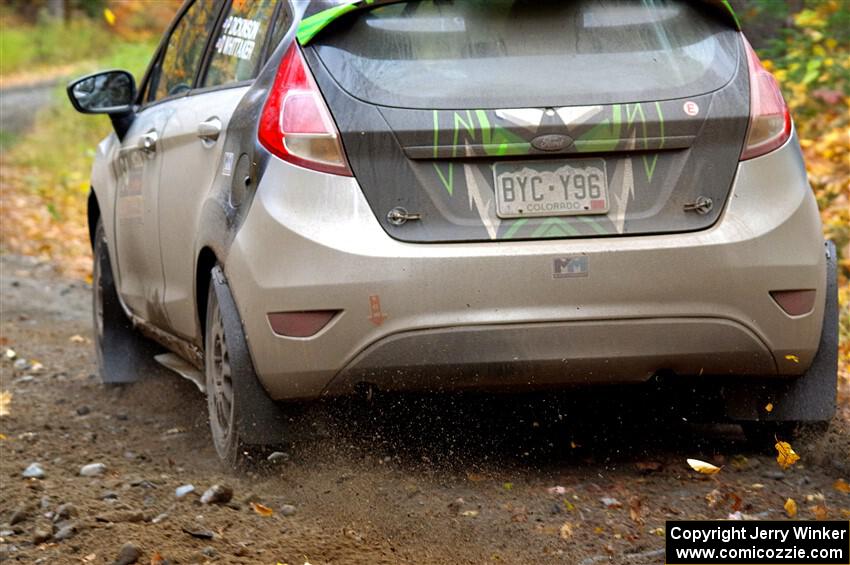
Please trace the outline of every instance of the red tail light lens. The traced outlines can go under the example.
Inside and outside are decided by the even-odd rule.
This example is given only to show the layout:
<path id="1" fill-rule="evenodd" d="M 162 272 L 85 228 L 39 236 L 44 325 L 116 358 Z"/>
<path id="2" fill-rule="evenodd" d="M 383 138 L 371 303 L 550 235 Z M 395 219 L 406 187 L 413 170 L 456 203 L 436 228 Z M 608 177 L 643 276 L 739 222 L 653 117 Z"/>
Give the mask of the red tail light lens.
<path id="1" fill-rule="evenodd" d="M 294 41 L 282 60 L 261 116 L 258 133 L 258 137 L 263 146 L 277 157 L 306 168 L 339 175 L 352 176 L 344 155 L 338 132 L 326 105 L 297 45 Z"/>
<path id="2" fill-rule="evenodd" d="M 791 121 L 789 112 L 777 82 L 770 72 L 764 68 L 749 42 L 743 38 L 748 62 L 750 90 L 750 119 L 746 142 L 740 160 L 745 160 L 760 156 L 774 150 L 784 144 L 789 139 L 791 128 Z"/>

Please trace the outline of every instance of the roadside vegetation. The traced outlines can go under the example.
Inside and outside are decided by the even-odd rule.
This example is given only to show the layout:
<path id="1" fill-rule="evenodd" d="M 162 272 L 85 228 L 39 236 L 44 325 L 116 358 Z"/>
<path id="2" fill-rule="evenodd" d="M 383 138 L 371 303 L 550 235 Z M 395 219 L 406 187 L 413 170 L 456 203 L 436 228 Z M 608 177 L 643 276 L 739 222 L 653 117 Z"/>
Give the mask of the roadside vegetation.
<path id="1" fill-rule="evenodd" d="M 764 63 L 782 84 L 805 156 L 811 184 L 820 205 L 826 235 L 837 243 L 840 256 L 841 352 L 843 391 L 850 387 L 850 169 L 850 6 L 842 0 L 778 2 L 770 0 L 742 0 L 733 2 Z M 0 250 L 36 256 L 54 261 L 65 273 L 84 278 L 90 277 L 90 252 L 88 247 L 85 210 L 89 174 L 94 147 L 111 129 L 106 117 L 84 117 L 75 113 L 65 99 L 61 83 L 54 92 L 58 103 L 40 112 L 31 131 L 19 136 L 0 130 L 0 180 L 3 221 L 0 225 Z M 0 5 L 3 32 L 0 36 L 0 83 L 4 87 L 45 77 L 68 77 L 104 67 L 126 68 L 140 78 L 159 37 L 179 2 L 170 0 L 155 2 L 125 2 L 102 0 L 71 2 L 77 9 L 59 19 L 42 14 L 24 19 L 19 15 L 39 3 L 7 0 Z"/>

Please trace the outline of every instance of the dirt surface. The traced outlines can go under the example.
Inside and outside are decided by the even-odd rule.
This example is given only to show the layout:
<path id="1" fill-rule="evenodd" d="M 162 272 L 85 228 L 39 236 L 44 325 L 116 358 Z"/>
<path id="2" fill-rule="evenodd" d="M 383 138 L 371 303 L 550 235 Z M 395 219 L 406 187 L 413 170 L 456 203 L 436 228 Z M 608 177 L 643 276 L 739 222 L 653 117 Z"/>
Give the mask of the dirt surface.
<path id="1" fill-rule="evenodd" d="M 157 554 L 171 563 L 264 563 L 268 564 L 381 563 L 663 563 L 665 519 L 783 518 L 786 498 L 795 498 L 801 519 L 850 517 L 850 495 L 834 487 L 837 479 L 850 480 L 850 409 L 843 390 L 841 409 L 825 439 L 798 439 L 793 446 L 803 459 L 784 472 L 771 454 L 759 454 L 746 445 L 737 426 L 697 426 L 634 397 L 627 405 L 598 390 L 593 407 L 557 402 L 551 397 L 482 399 L 473 397 L 407 398 L 315 409 L 312 439 L 287 447 L 283 456 L 252 471 L 234 472 L 220 466 L 208 435 L 205 400 L 191 383 L 164 371 L 124 387 L 104 387 L 96 379 L 91 339 L 89 289 L 85 284 L 57 278 L 49 266 L 21 258 L 2 258 L 2 351 L 13 350 L 2 359 L 2 390 L 11 392 L 10 414 L 0 419 L 0 561 L 30 563 L 114 563 L 123 549 L 128 560 L 136 547 L 139 563 L 157 563 Z M 234 490 L 230 503 L 201 504 L 200 494 L 216 483 Z M 699 458 L 723 467 L 716 476 L 699 475 L 687 467 L 686 457 Z M 82 465 L 104 463 L 102 476 L 80 476 Z M 42 466 L 44 478 L 24 478 L 21 473 L 33 462 Z M 178 499 L 175 488 L 192 484 L 195 492 Z M 271 510 L 269 517 L 257 512 L 254 501 Z"/>

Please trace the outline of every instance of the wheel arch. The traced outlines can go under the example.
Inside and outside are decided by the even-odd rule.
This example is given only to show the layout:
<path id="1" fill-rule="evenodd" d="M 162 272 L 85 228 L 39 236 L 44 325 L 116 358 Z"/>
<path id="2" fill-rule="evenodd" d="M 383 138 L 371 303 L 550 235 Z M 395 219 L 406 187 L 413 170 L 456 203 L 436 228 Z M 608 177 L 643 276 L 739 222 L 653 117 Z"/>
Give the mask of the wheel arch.
<path id="1" fill-rule="evenodd" d="M 196 311 L 198 319 L 198 325 L 200 332 L 200 338 L 202 344 L 206 329 L 206 319 L 208 295 L 211 279 L 211 272 L 218 262 L 218 258 L 214 250 L 208 246 L 203 246 L 198 254 L 196 262 L 195 283 L 195 291 Z"/>
<path id="2" fill-rule="evenodd" d="M 94 188 L 90 187 L 87 204 L 87 215 L 89 238 L 92 250 L 94 248 L 95 236 L 97 223 L 101 216 L 101 211 Z"/>

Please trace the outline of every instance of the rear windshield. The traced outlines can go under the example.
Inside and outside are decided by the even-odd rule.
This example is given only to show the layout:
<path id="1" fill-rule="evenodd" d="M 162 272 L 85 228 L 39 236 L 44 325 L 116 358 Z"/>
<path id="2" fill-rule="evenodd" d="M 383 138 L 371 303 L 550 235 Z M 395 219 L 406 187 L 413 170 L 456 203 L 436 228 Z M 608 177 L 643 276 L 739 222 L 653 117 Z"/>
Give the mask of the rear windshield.
<path id="1" fill-rule="evenodd" d="M 388 5 L 342 19 L 320 36 L 316 48 L 321 60 L 341 86 L 356 98 L 379 105 L 425 109 L 486 108 L 579 105 L 648 101 L 691 96 L 717 90 L 731 79 L 736 68 L 738 43 L 735 30 L 695 3 L 654 0 L 633 1 L 493 0 L 422 0 Z"/>

